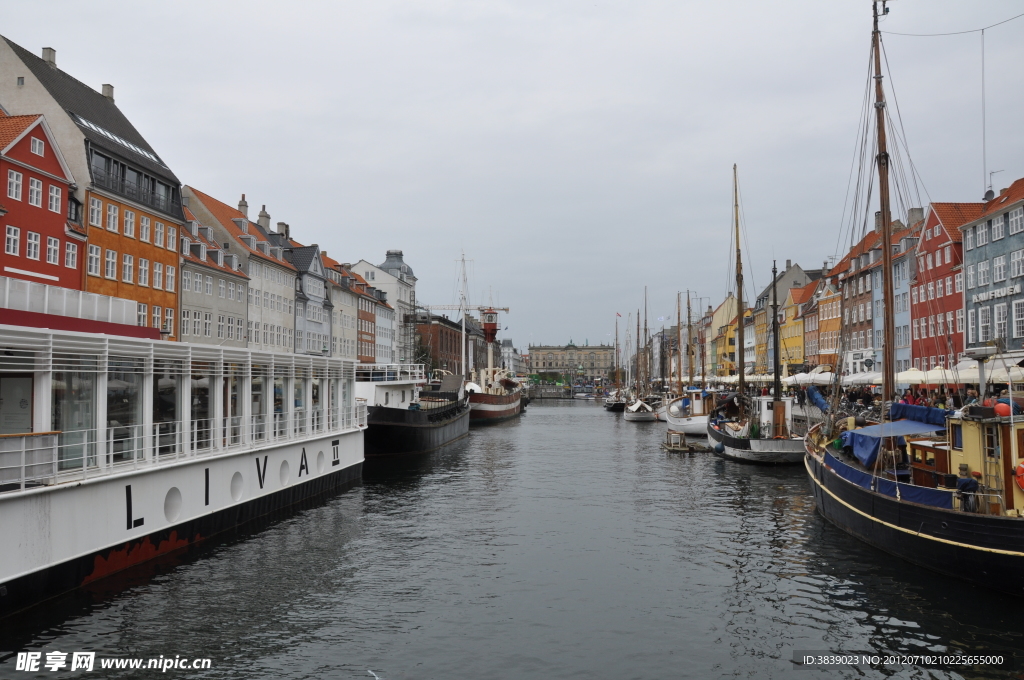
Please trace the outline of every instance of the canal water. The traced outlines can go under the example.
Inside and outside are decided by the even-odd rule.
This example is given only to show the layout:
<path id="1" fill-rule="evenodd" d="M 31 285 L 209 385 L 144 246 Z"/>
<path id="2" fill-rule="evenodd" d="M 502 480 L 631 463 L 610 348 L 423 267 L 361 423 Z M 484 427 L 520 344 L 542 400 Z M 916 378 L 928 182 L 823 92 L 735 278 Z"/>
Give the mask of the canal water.
<path id="1" fill-rule="evenodd" d="M 909 677 L 1023 677 L 1024 603 L 924 572 L 863 545 L 816 516 L 803 468 L 760 468 L 731 463 L 707 454 L 672 454 L 660 449 L 665 424 L 628 423 L 591 402 L 534 402 L 520 421 L 471 431 L 463 441 L 417 460 L 368 465 L 361 484 L 173 560 L 156 564 L 0 623 L 0 677 L 49 678 L 74 674 L 15 672 L 13 654 L 19 651 L 95 651 L 99 657 L 209 657 L 211 670 L 94 672 L 81 677 L 326 678 L 532 678 Z M 796 668 L 793 652 L 925 652 L 1016 655 L 1015 669 L 930 670 L 870 668 L 824 672 Z"/>

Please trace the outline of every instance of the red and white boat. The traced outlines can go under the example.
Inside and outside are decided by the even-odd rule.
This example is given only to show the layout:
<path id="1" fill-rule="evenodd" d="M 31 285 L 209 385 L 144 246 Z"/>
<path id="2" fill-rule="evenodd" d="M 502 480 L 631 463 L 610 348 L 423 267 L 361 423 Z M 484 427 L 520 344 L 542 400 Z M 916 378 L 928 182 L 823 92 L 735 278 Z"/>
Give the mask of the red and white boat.
<path id="1" fill-rule="evenodd" d="M 497 311 L 492 308 L 482 310 L 483 329 L 487 347 L 488 368 L 476 371 L 478 382 L 470 382 L 466 388 L 470 395 L 470 424 L 490 424 L 518 417 L 522 411 L 522 384 L 512 378 L 507 370 L 493 368 L 493 348 L 498 328 Z"/>

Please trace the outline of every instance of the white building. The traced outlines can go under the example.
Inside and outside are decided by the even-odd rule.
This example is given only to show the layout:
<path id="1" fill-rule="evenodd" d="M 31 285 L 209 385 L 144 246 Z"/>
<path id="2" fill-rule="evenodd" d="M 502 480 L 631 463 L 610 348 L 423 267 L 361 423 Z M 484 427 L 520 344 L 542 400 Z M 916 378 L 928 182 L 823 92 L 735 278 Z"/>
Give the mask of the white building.
<path id="1" fill-rule="evenodd" d="M 402 250 L 387 250 L 385 263 L 374 265 L 364 259 L 352 265 L 353 270 L 365 279 L 367 284 L 385 293 L 387 302 L 391 306 L 393 344 L 392 353 L 396 362 L 409 362 L 413 361 L 416 348 L 414 315 L 416 303 L 416 295 L 415 288 L 417 280 L 411 268 L 404 262 Z"/>

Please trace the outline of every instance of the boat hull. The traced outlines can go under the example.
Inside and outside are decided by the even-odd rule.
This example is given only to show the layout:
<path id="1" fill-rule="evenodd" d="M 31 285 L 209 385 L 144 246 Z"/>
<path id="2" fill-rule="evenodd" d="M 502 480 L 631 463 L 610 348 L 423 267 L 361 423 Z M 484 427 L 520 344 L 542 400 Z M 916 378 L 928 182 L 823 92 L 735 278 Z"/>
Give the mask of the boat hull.
<path id="1" fill-rule="evenodd" d="M 0 510 L 5 520 L 0 527 L 0 540 L 25 547 L 22 551 L 8 551 L 0 560 L 0 618 L 47 599 L 90 584 L 153 559 L 190 548 L 200 542 L 296 504 L 356 483 L 360 479 L 363 462 L 362 431 L 319 438 L 220 456 L 190 457 L 179 464 L 151 467 L 95 479 L 40 488 L 36 492 L 0 498 Z"/>
<path id="2" fill-rule="evenodd" d="M 604 405 L 605 409 L 612 412 L 620 412 L 625 411 L 626 403 L 622 401 L 611 401 L 613 402 L 606 401 Z"/>
<path id="3" fill-rule="evenodd" d="M 838 528 L 872 546 L 927 569 L 1001 591 L 1024 597 L 1024 519 L 976 514 L 931 507 L 901 500 L 865 489 L 833 473 L 817 456 L 806 452 L 804 462 L 819 513 Z"/>
<path id="4" fill-rule="evenodd" d="M 707 436 L 708 419 L 708 415 L 684 416 L 673 416 L 668 412 L 666 419 L 669 431 L 681 432 L 688 435 L 695 436 Z"/>
<path id="5" fill-rule="evenodd" d="M 750 439 L 731 436 L 709 422 L 706 428 L 706 435 L 717 444 L 713 448 L 715 454 L 721 457 L 739 462 L 770 465 L 793 465 L 802 462 L 805 451 L 803 439 Z"/>
<path id="6" fill-rule="evenodd" d="M 507 394 L 497 395 L 478 393 L 472 393 L 469 398 L 471 410 L 470 415 L 470 425 L 477 425 L 492 424 L 518 417 L 521 413 L 521 388 Z"/>
<path id="7" fill-rule="evenodd" d="M 624 420 L 631 422 L 657 422 L 657 415 L 652 411 L 643 411 L 631 412 L 624 409 L 623 414 Z"/>
<path id="8" fill-rule="evenodd" d="M 437 414 L 440 409 L 432 409 L 416 411 L 378 406 L 368 408 L 367 419 L 368 427 L 365 433 L 365 456 L 418 454 L 432 451 L 468 435 L 470 416 L 469 404 L 455 404 Z"/>

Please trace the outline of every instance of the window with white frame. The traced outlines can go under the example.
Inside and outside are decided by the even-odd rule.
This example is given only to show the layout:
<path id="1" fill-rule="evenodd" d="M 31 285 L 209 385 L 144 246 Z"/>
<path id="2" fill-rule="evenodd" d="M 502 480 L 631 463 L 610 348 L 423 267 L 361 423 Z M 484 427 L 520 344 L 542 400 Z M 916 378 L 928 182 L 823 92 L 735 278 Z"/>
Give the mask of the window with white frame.
<path id="1" fill-rule="evenodd" d="M 993 282 L 998 282 L 1006 280 L 1006 256 L 1002 255 L 994 258 L 992 262 L 992 268 Z"/>
<path id="2" fill-rule="evenodd" d="M 1018 207 L 1008 213 L 1008 230 L 1011 235 L 1024 231 L 1024 207 Z"/>
<path id="3" fill-rule="evenodd" d="M 14 200 L 22 200 L 22 189 L 23 177 L 22 173 L 17 172 L 13 170 L 8 170 L 8 180 L 7 197 Z"/>
<path id="4" fill-rule="evenodd" d="M 183 292 L 190 292 L 192 289 L 191 280 L 192 282 L 192 277 L 190 272 L 183 270 L 182 280 L 182 284 L 181 288 Z"/>
<path id="5" fill-rule="evenodd" d="M 167 249 L 175 249 L 175 245 L 177 238 L 177 231 L 175 227 L 171 226 L 167 226 L 166 233 Z"/>
<path id="6" fill-rule="evenodd" d="M 976 314 L 974 309 L 968 310 L 968 343 L 976 343 Z"/>
<path id="7" fill-rule="evenodd" d="M 956 331 L 959 333 L 963 333 L 964 329 L 964 311 L 961 307 L 961 309 L 956 310 Z"/>
<path id="8" fill-rule="evenodd" d="M 979 247 L 988 244 L 988 222 L 980 223 L 976 228 L 976 245 Z"/>
<path id="9" fill-rule="evenodd" d="M 29 186 L 28 201 L 29 205 L 36 207 L 41 207 L 42 205 L 43 184 L 41 180 L 33 178 L 29 178 Z"/>
<path id="10" fill-rule="evenodd" d="M 190 323 L 191 315 L 190 310 L 182 309 L 181 314 L 181 327 L 182 335 L 185 336 L 190 334 Z"/>
<path id="11" fill-rule="evenodd" d="M 205 276 L 206 286 L 205 294 L 213 296 L 213 280 L 212 276 Z"/>
<path id="12" fill-rule="evenodd" d="M 148 313 L 148 306 L 142 303 L 138 303 L 137 308 L 137 325 L 143 327 L 147 325 Z"/>
<path id="13" fill-rule="evenodd" d="M 89 211 L 89 222 L 91 226 L 102 227 L 102 202 L 96 198 L 90 198 Z"/>
<path id="14" fill-rule="evenodd" d="M 87 272 L 89 275 L 98 276 L 100 275 L 100 264 L 101 248 L 96 245 L 89 245 L 87 252 Z"/>
<path id="15" fill-rule="evenodd" d="M 122 281 L 126 283 L 132 283 L 134 279 L 134 256 L 127 254 L 122 254 Z"/>
<path id="16" fill-rule="evenodd" d="M 1024 300 L 1016 300 L 1012 302 L 1013 308 L 1013 338 L 1019 338 L 1024 337 Z"/>
<path id="17" fill-rule="evenodd" d="M 963 290 L 963 273 L 961 272 L 954 275 L 955 292 L 960 294 Z"/>
<path id="18" fill-rule="evenodd" d="M 60 249 L 60 242 L 58 238 L 51 237 L 47 237 L 46 263 L 54 265 L 59 265 Z"/>
<path id="19" fill-rule="evenodd" d="M 994 338 L 1007 339 L 1007 306 L 1004 302 L 1000 304 L 994 305 Z"/>
<path id="20" fill-rule="evenodd" d="M 153 245 L 160 247 L 164 247 L 164 225 L 160 222 L 156 222 L 154 226 L 154 232 Z M 170 242 L 169 246 L 173 249 L 174 245 Z"/>
<path id="21" fill-rule="evenodd" d="M 17 256 L 20 255 L 20 228 L 8 225 L 6 228 L 5 249 L 5 254 Z"/>
<path id="22" fill-rule="evenodd" d="M 139 223 L 139 240 L 143 242 L 149 242 L 151 235 L 151 221 L 149 217 L 145 216 L 140 216 Z"/>
<path id="23" fill-rule="evenodd" d="M 917 303 L 918 305 L 918 287 L 912 287 L 911 289 L 912 303 L 916 305 Z"/>
<path id="24" fill-rule="evenodd" d="M 162 323 L 162 307 L 154 305 L 152 308 L 152 327 L 156 328 L 160 328 Z"/>
<path id="25" fill-rule="evenodd" d="M 48 193 L 48 208 L 51 212 L 60 213 L 62 212 L 61 202 L 62 196 L 62 191 L 61 187 L 54 185 L 50 185 Z"/>
<path id="26" fill-rule="evenodd" d="M 217 328 L 217 337 L 220 339 L 225 339 L 225 315 L 218 315 Z"/>
<path id="27" fill-rule="evenodd" d="M 981 286 L 989 285 L 990 281 L 990 262 L 986 260 L 978 263 L 978 285 Z"/>
<path id="28" fill-rule="evenodd" d="M 220 298 L 226 298 L 226 282 L 222 279 L 218 279 L 218 293 Z"/>
<path id="29" fill-rule="evenodd" d="M 153 278 L 152 287 L 155 289 L 162 289 L 163 285 L 163 264 L 158 262 L 153 262 Z"/>
<path id="30" fill-rule="evenodd" d="M 149 260 L 142 258 L 139 259 L 138 285 L 143 286 L 149 286 L 149 278 L 150 264 Z"/>
<path id="31" fill-rule="evenodd" d="M 945 282 L 945 291 L 947 296 L 954 295 L 953 284 L 953 277 L 946 277 Z"/>
<path id="32" fill-rule="evenodd" d="M 979 342 L 986 342 L 992 339 L 991 332 L 991 308 L 987 306 L 978 307 L 978 336 Z"/>
<path id="33" fill-rule="evenodd" d="M 124 213 L 123 232 L 126 237 L 134 238 L 135 232 L 135 213 L 129 210 L 125 210 Z"/>
<path id="34" fill-rule="evenodd" d="M 927 291 L 927 299 L 930 300 L 934 299 L 934 282 L 928 282 L 926 287 Z"/>
<path id="35" fill-rule="evenodd" d="M 117 232 L 119 231 L 119 207 L 115 205 L 109 204 L 107 206 L 107 221 L 106 228 L 108 231 Z"/>
<path id="36" fill-rule="evenodd" d="M 165 275 L 165 290 L 168 292 L 175 292 L 175 287 L 176 277 L 175 273 L 176 267 L 167 264 Z"/>
<path id="37" fill-rule="evenodd" d="M 1024 276 L 1024 249 L 1011 252 L 1010 257 L 1010 277 L 1015 277 Z"/>
<path id="38" fill-rule="evenodd" d="M 26 245 L 26 255 L 27 259 L 40 260 L 40 234 L 35 232 L 27 232 Z"/>
<path id="39" fill-rule="evenodd" d="M 202 323 L 201 314 L 198 310 L 193 313 L 193 323 L 192 325 L 193 335 L 198 336 L 202 336 Z"/>
<path id="40" fill-rule="evenodd" d="M 77 269 L 77 263 L 78 247 L 76 243 L 67 242 L 65 246 L 65 267 L 73 269 Z"/>
<path id="41" fill-rule="evenodd" d="M 970 290 L 976 286 L 976 266 L 972 264 L 968 266 L 967 271 L 967 289 Z"/>
<path id="42" fill-rule="evenodd" d="M 45 156 L 45 146 L 44 141 L 40 139 L 35 137 L 30 137 L 30 147 L 31 153 L 41 156 Z"/>
<path id="43" fill-rule="evenodd" d="M 964 250 L 968 251 L 974 249 L 974 228 L 968 228 L 963 230 L 963 244 Z"/>
<path id="44" fill-rule="evenodd" d="M 992 242 L 1002 239 L 1004 235 L 1004 230 L 1006 214 L 995 217 L 994 220 L 990 221 L 991 225 L 991 238 Z"/>
<path id="45" fill-rule="evenodd" d="M 171 308 L 165 308 L 165 313 L 164 311 L 165 319 L 164 330 L 167 331 L 168 335 L 172 337 L 175 335 L 174 328 L 174 310 Z"/>

